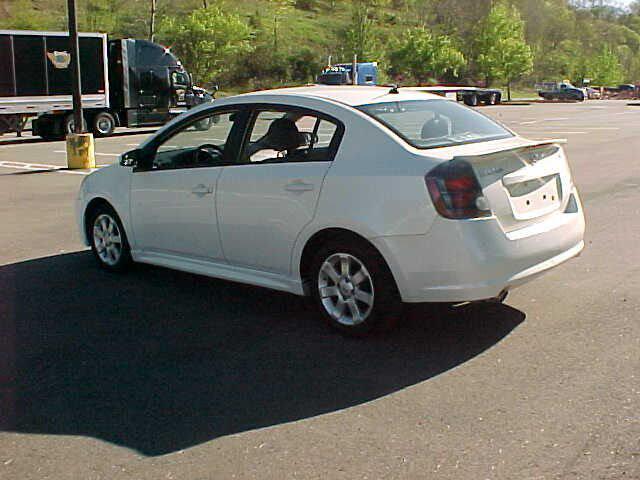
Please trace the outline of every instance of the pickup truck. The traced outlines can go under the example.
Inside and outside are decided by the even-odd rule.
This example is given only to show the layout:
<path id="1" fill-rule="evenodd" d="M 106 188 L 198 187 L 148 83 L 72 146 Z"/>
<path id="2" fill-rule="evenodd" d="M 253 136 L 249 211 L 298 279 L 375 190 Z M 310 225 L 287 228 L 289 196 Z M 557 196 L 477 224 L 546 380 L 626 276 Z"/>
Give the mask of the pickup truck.
<path id="1" fill-rule="evenodd" d="M 536 87 L 538 91 L 538 95 L 543 99 L 551 101 L 557 100 L 570 101 L 583 101 L 587 99 L 587 94 L 585 90 L 574 86 L 567 82 L 560 82 L 558 83 L 553 82 L 549 83 L 536 84 Z"/>

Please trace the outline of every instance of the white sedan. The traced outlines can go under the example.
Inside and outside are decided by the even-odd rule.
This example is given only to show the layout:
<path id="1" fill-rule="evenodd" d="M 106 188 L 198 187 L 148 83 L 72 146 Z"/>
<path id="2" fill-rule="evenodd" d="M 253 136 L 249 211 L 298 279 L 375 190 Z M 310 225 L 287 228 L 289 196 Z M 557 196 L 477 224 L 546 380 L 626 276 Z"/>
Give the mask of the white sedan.
<path id="1" fill-rule="evenodd" d="M 103 168 L 84 179 L 77 199 L 78 223 L 86 244 L 90 245 L 99 263 L 109 270 L 123 270 L 132 260 L 314 297 L 318 310 L 332 326 L 356 336 L 394 323 L 404 302 L 462 302 L 504 298 L 508 291 L 579 254 L 583 247 L 584 215 L 562 146 L 556 143 L 527 141 L 476 111 L 434 95 L 381 87 L 343 86 L 314 86 L 251 93 L 219 100 L 191 111 L 163 127 L 137 149 L 123 155 L 119 164 Z"/>

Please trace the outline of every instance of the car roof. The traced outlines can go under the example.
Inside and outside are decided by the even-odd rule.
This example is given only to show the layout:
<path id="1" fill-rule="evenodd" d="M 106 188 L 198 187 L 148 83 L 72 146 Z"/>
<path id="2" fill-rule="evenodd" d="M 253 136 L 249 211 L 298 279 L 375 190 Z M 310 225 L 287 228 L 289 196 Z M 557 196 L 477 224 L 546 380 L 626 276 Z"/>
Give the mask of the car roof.
<path id="1" fill-rule="evenodd" d="M 292 87 L 258 91 L 239 95 L 235 98 L 242 97 L 254 97 L 278 95 L 296 97 L 317 98 L 335 101 L 344 104 L 352 106 L 358 106 L 370 104 L 400 101 L 437 99 L 444 100 L 443 97 L 425 92 L 406 90 L 399 88 L 397 93 L 390 93 L 393 87 L 367 86 L 347 85 L 339 86 L 317 85 L 311 85 L 300 87 Z"/>

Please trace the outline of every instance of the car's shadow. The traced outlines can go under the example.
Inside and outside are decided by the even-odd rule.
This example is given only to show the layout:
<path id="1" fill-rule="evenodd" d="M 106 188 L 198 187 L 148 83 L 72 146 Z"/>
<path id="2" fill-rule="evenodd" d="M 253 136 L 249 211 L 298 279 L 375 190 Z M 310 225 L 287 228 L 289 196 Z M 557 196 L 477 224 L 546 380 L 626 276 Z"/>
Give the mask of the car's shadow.
<path id="1" fill-rule="evenodd" d="M 0 385 L 6 430 L 52 434 L 88 435 L 137 450 L 146 455 L 164 454 L 236 432 L 283 423 L 354 406 L 426 380 L 455 367 L 496 344 L 524 320 L 524 313 L 501 304 L 444 315 L 433 315 L 428 308 L 411 307 L 399 331 L 362 340 L 347 339 L 331 331 L 311 314 L 305 299 L 267 290 L 151 267 L 137 267 L 124 276 L 100 271 L 87 251 L 51 257 L 0 267 L 0 360 L 5 366 L 0 375 Z"/>

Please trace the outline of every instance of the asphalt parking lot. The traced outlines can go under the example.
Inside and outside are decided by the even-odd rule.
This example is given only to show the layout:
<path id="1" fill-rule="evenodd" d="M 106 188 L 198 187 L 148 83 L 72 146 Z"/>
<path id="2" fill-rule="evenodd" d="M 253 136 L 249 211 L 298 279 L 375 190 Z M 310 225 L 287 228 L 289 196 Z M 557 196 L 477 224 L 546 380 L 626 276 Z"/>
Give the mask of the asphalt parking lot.
<path id="1" fill-rule="evenodd" d="M 85 172 L 65 170 L 64 142 L 0 141 L 0 479 L 171 479 L 282 478 L 605 479 L 640 479 L 640 109 L 619 101 L 593 101 L 584 103 L 485 107 L 480 109 L 529 139 L 564 138 L 574 178 L 582 195 L 587 221 L 586 248 L 582 256 L 511 293 L 506 304 L 444 312 L 425 306 L 408 308 L 400 329 L 388 335 L 353 341 L 334 334 L 311 316 L 303 298 L 143 265 L 122 276 L 99 271 L 77 235 L 72 202 Z M 113 163 L 121 152 L 134 148 L 148 132 L 96 140 L 97 164 Z"/>

